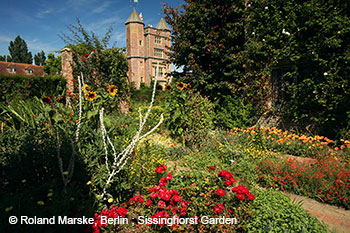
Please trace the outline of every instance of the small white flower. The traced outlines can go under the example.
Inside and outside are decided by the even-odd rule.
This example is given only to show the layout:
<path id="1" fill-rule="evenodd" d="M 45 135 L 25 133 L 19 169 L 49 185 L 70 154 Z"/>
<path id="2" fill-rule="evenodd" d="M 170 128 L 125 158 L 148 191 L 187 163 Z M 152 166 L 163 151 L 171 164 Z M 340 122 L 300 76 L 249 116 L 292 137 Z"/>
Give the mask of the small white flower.
<path id="1" fill-rule="evenodd" d="M 248 4 L 248 7 L 252 6 L 250 5 L 252 4 Z"/>
<path id="2" fill-rule="evenodd" d="M 230 160 L 231 163 L 234 163 L 234 160 Z"/>
<path id="3" fill-rule="evenodd" d="M 262 41 L 265 41 L 265 39 L 262 39 Z"/>
<path id="4" fill-rule="evenodd" d="M 314 51 L 312 51 L 312 54 L 314 54 Z"/>
<path id="5" fill-rule="evenodd" d="M 255 32 L 252 32 L 252 35 L 255 35 Z"/>
<path id="6" fill-rule="evenodd" d="M 324 72 L 324 76 L 327 76 L 329 74 L 326 72 Z"/>
<path id="7" fill-rule="evenodd" d="M 268 7 L 268 6 L 266 6 L 265 8 L 267 11 Z"/>

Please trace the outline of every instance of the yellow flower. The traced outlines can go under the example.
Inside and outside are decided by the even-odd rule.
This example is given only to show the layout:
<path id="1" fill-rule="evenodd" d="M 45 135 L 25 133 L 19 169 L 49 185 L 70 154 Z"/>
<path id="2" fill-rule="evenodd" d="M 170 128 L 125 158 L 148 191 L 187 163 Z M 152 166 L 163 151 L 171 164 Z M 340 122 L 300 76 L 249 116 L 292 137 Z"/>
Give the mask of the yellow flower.
<path id="1" fill-rule="evenodd" d="M 115 85 L 109 85 L 108 91 L 111 96 L 115 96 L 117 94 L 117 90 Z"/>
<path id="2" fill-rule="evenodd" d="M 44 205 L 44 202 L 42 201 L 38 201 L 37 204 L 40 205 Z"/>
<path id="3" fill-rule="evenodd" d="M 89 181 L 85 184 L 88 185 L 92 184 L 91 183 L 91 181 Z"/>
<path id="4" fill-rule="evenodd" d="M 88 85 L 86 83 L 84 88 L 83 86 L 82 89 L 83 93 L 85 91 L 89 91 L 87 90 L 92 88 Z"/>
<path id="5" fill-rule="evenodd" d="M 93 101 L 96 97 L 97 96 L 95 92 L 93 91 L 88 91 L 85 96 L 87 97 L 85 98 L 89 101 Z"/>
<path id="6" fill-rule="evenodd" d="M 48 193 L 47 197 L 49 197 L 53 196 L 53 193 Z"/>
<path id="7" fill-rule="evenodd" d="M 113 202 L 113 198 L 109 198 L 108 201 L 108 203 L 112 203 Z"/>

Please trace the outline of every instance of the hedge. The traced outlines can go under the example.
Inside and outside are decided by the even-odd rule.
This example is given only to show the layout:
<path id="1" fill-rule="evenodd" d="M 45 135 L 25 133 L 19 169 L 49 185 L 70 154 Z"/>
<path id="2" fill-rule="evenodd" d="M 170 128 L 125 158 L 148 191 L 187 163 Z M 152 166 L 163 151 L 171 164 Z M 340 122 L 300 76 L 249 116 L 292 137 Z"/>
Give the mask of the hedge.
<path id="1" fill-rule="evenodd" d="M 62 76 L 58 75 L 51 75 L 42 77 L 38 76 L 11 75 L 10 75 L 0 75 L 0 102 L 9 102 L 13 100 L 28 100 L 34 97 L 42 98 L 44 96 L 50 96 L 48 95 L 57 96 L 62 95 L 63 91 L 65 90 L 66 82 Z"/>

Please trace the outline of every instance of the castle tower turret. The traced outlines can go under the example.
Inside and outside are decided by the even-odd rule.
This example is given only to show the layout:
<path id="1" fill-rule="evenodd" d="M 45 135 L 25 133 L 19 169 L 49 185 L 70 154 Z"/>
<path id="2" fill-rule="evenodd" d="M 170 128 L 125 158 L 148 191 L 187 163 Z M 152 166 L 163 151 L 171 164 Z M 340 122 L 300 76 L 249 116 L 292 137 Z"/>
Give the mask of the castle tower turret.
<path id="1" fill-rule="evenodd" d="M 153 78 L 158 77 L 158 84 L 164 87 L 166 84 L 171 82 L 171 78 L 167 75 L 171 73 L 171 65 L 167 53 L 170 46 L 170 34 L 171 30 L 162 18 L 156 27 L 149 25 L 146 28 L 143 21 L 134 9 L 133 12 L 125 23 L 126 27 L 127 51 L 127 56 L 129 68 L 128 73 L 129 82 L 133 82 L 138 90 L 142 82 L 149 87 Z"/>
<path id="2" fill-rule="evenodd" d="M 127 43 L 126 41 L 127 49 L 127 57 L 129 66 L 128 75 L 129 81 L 135 83 L 136 88 L 139 88 L 141 82 L 144 82 L 145 76 L 145 65 L 144 60 L 145 56 L 144 39 L 144 23 L 134 8 L 132 13 L 128 19 L 125 23 L 126 27 L 126 35 Z"/>

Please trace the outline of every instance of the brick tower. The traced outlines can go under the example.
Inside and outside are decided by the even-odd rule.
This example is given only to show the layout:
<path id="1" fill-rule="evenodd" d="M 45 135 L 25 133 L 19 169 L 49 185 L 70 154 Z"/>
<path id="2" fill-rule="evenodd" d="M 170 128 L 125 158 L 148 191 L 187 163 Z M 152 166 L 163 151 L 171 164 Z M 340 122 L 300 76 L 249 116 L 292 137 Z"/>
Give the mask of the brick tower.
<path id="1" fill-rule="evenodd" d="M 166 74 L 170 74 L 171 70 L 171 66 L 167 52 L 170 46 L 170 29 L 164 20 L 165 19 L 161 19 L 156 28 L 151 26 L 143 27 L 145 26 L 143 21 L 135 10 L 135 8 L 125 23 L 126 27 L 126 36 L 127 52 L 128 66 L 129 64 L 128 75 L 129 81 L 134 83 L 137 89 L 139 89 L 142 82 L 149 87 L 151 82 L 156 76 L 158 70 L 158 84 L 164 87 L 166 84 L 171 82 L 171 78 Z"/>

